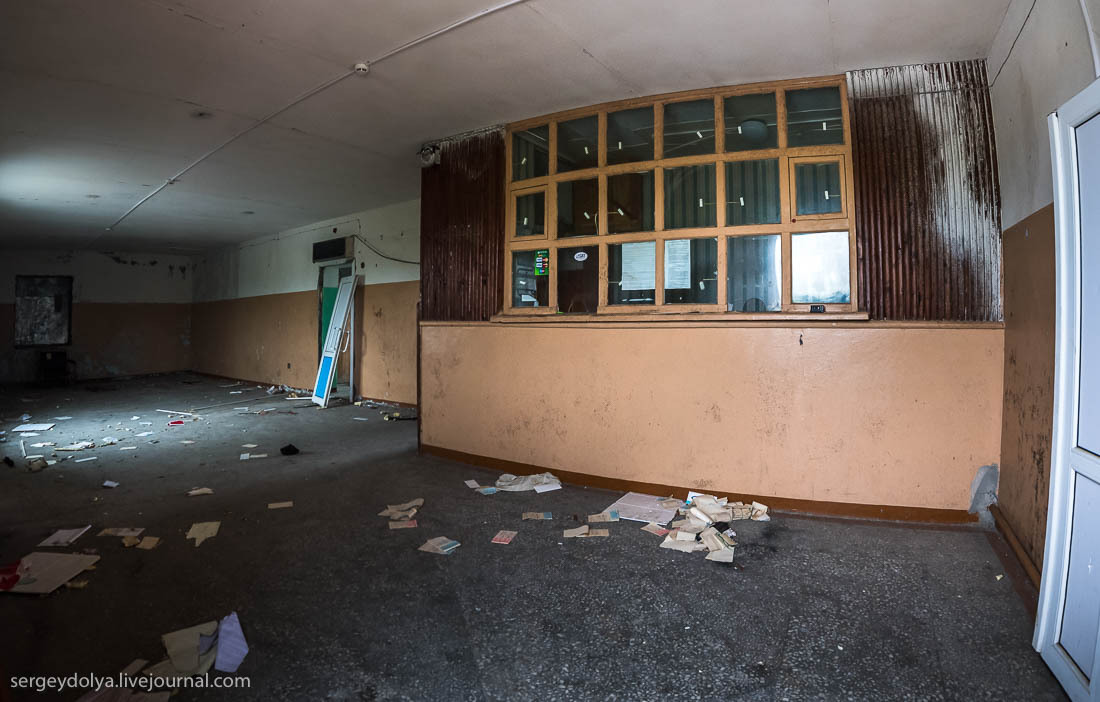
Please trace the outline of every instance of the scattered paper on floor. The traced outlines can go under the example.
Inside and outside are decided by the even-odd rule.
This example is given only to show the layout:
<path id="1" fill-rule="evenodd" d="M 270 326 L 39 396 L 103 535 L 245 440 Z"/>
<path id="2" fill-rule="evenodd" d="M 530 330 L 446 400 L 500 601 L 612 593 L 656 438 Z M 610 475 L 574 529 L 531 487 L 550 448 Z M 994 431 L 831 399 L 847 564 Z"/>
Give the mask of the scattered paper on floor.
<path id="1" fill-rule="evenodd" d="M 589 525 L 583 525 L 572 529 L 567 529 L 563 531 L 563 538 L 573 538 L 583 536 L 589 532 Z"/>
<path id="2" fill-rule="evenodd" d="M 220 521 L 193 523 L 190 529 L 186 536 L 187 539 L 195 539 L 195 546 L 199 547 L 204 541 L 217 535 L 220 527 Z"/>
<path id="3" fill-rule="evenodd" d="M 179 674 L 187 676 L 205 673 L 214 662 L 214 655 L 210 655 L 208 660 L 202 660 L 213 648 L 217 639 L 218 621 L 212 621 L 172 632 L 162 636 L 162 641 L 172 665 Z"/>
<path id="4" fill-rule="evenodd" d="M 394 529 L 417 528 L 417 521 L 414 519 L 410 519 L 408 520 L 392 520 L 388 522 L 389 529 Z"/>
<path id="5" fill-rule="evenodd" d="M 660 536 L 664 536 L 669 533 L 669 529 L 661 527 L 657 522 L 650 522 L 640 528 L 641 530 Z"/>
<path id="6" fill-rule="evenodd" d="M 466 486 L 472 489 L 477 489 L 481 487 L 477 481 L 472 479 L 470 480 L 466 480 L 465 483 Z"/>
<path id="7" fill-rule="evenodd" d="M 217 644 L 217 651 L 214 666 L 215 670 L 227 673 L 235 673 L 249 652 L 249 648 L 243 634 L 237 613 L 233 612 L 221 620 L 218 627 Z"/>
<path id="8" fill-rule="evenodd" d="M 192 489 L 188 491 L 187 496 L 195 496 L 210 495 L 215 493 L 211 488 L 207 487 L 198 487 Z"/>
<path id="9" fill-rule="evenodd" d="M 270 503 L 269 502 L 267 506 L 269 510 L 289 508 L 292 508 L 294 505 L 293 501 L 285 501 L 281 502 Z"/>
<path id="10" fill-rule="evenodd" d="M 610 512 L 604 512 L 588 515 L 587 521 L 593 523 L 614 522 L 619 521 L 619 516 L 618 512 L 612 511 Z"/>
<path id="11" fill-rule="evenodd" d="M 387 505 L 386 509 L 378 513 L 378 516 L 388 517 L 391 519 L 408 519 L 415 515 L 420 507 L 424 504 L 424 498 L 417 498 L 406 503 L 395 505 Z"/>
<path id="12" fill-rule="evenodd" d="M 19 564 L 19 581 L 13 586 L 3 591 L 15 593 L 32 594 L 48 594 L 92 566 L 101 558 L 97 555 L 39 552 L 33 552 L 22 558 Z"/>
<path id="13" fill-rule="evenodd" d="M 83 534 L 90 529 L 91 524 L 87 526 L 70 529 L 61 529 L 57 531 L 45 540 L 38 544 L 39 547 L 65 547 L 70 545 Z"/>
<path id="14" fill-rule="evenodd" d="M 429 540 L 417 549 L 419 550 L 444 555 L 450 555 L 457 547 L 461 545 L 460 542 L 450 539 L 444 536 L 440 536 Z"/>
<path id="15" fill-rule="evenodd" d="M 35 424 L 23 424 L 18 426 L 13 429 L 14 432 L 34 432 L 47 431 L 53 428 L 56 425 L 53 423 L 39 423 Z"/>
<path id="16" fill-rule="evenodd" d="M 675 500 L 675 506 L 663 506 L 663 503 L 668 499 L 641 493 L 629 492 L 605 509 L 604 512 L 616 511 L 621 519 L 642 522 L 655 522 L 659 524 L 666 524 L 675 517 L 677 510 L 681 504 L 679 500 Z"/>
<path id="17" fill-rule="evenodd" d="M 524 512 L 522 515 L 522 520 L 553 520 L 552 512 Z"/>
<path id="18" fill-rule="evenodd" d="M 507 491 L 521 491 L 536 490 L 540 486 L 544 486 L 548 485 L 557 487 L 550 489 L 557 489 L 560 485 L 560 480 L 552 474 L 548 472 L 546 473 L 523 476 L 518 476 L 511 474 L 502 474 L 495 483 L 495 487 L 500 490 Z"/>
<path id="19" fill-rule="evenodd" d="M 135 536 L 139 536 L 144 532 L 144 528 L 121 528 L 116 527 L 112 528 L 103 528 L 96 536 L 114 536 L 118 537 Z"/>

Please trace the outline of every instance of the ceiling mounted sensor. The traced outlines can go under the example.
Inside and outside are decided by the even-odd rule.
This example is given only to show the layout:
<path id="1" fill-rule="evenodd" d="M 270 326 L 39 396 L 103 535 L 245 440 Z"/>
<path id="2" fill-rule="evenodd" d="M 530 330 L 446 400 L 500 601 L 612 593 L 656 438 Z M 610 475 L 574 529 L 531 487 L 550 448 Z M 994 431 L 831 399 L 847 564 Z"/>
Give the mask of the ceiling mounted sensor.
<path id="1" fill-rule="evenodd" d="M 420 161 L 421 167 L 429 167 L 440 163 L 440 148 L 438 144 L 425 144 L 417 151 Z"/>
<path id="2" fill-rule="evenodd" d="M 355 73 L 361 75 L 365 75 L 369 73 L 370 68 L 368 63 L 364 62 L 359 62 L 354 65 L 353 69 Z"/>
<path id="3" fill-rule="evenodd" d="M 751 142 L 762 142 L 768 137 L 768 127 L 766 123 L 760 120 L 754 119 L 750 119 L 743 122 L 739 125 L 739 133 L 745 139 Z"/>

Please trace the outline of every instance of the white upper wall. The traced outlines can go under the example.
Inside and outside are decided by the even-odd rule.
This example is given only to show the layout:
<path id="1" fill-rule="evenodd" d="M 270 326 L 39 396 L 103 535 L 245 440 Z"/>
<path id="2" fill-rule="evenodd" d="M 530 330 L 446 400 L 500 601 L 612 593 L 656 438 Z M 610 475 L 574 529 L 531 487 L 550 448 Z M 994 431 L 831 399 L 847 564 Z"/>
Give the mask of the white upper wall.
<path id="1" fill-rule="evenodd" d="M 14 303 L 15 275 L 73 276 L 73 303 L 190 303 L 193 297 L 194 273 L 192 260 L 190 256 L 82 251 L 4 251 L 0 258 L 0 304 Z"/>
<path id="2" fill-rule="evenodd" d="M 419 266 L 387 259 L 383 256 L 419 262 L 419 228 L 420 200 L 414 199 L 392 205 L 319 222 L 194 257 L 196 268 L 195 302 L 199 302 L 314 290 L 318 287 L 318 264 L 312 263 L 312 244 L 317 241 L 347 236 L 355 236 L 355 266 L 363 284 L 371 284 L 419 280 Z"/>
<path id="3" fill-rule="evenodd" d="M 1002 210 L 1002 228 L 1007 229 L 1053 201 L 1052 174 L 1046 117 L 1095 80 L 1093 58 L 1084 16 L 1078 0 L 1036 0 L 1013 0 L 991 48 L 988 66 L 996 134 Z M 1092 16 L 1100 22 L 1100 0 L 1087 0 Z"/>

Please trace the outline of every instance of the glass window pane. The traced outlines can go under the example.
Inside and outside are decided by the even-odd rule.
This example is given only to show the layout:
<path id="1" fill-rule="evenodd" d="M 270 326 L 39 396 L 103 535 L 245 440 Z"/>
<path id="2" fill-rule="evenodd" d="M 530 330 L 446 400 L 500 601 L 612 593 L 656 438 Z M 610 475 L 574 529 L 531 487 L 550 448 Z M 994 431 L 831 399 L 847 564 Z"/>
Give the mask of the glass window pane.
<path id="1" fill-rule="evenodd" d="M 730 151 L 738 151 L 773 148 L 778 148 L 778 123 L 775 93 L 732 96 L 724 99 L 725 150 Z"/>
<path id="2" fill-rule="evenodd" d="M 587 179 L 583 180 L 560 182 L 557 188 L 557 237 L 562 238 L 597 234 L 598 207 L 598 179 Z"/>
<path id="3" fill-rule="evenodd" d="M 794 147 L 844 143 L 843 118 L 839 86 L 786 91 L 788 147 Z"/>
<path id="4" fill-rule="evenodd" d="M 516 197 L 516 221 L 515 233 L 516 237 L 531 236 L 541 236 L 545 234 L 545 193 L 541 191 L 522 196 Z"/>
<path id="5" fill-rule="evenodd" d="M 700 166 L 693 166 L 664 169 L 665 205 L 665 229 L 672 229 L 716 226 L 716 188 L 714 163 Z"/>
<path id="6" fill-rule="evenodd" d="M 653 304 L 655 300 L 655 271 L 656 267 L 655 242 L 639 242 L 608 246 L 608 304 Z"/>
<path id="7" fill-rule="evenodd" d="M 782 278 L 781 255 L 781 235 L 762 235 L 758 236 L 737 236 L 728 238 L 728 255 L 727 310 L 739 312 L 769 312 L 781 310 L 782 300 L 780 287 Z"/>
<path id="8" fill-rule="evenodd" d="M 599 267 L 599 246 L 589 246 L 587 247 L 565 248 L 558 249 L 558 310 L 563 313 L 596 314 L 598 305 Z"/>
<path id="9" fill-rule="evenodd" d="M 654 176 L 652 171 L 608 176 L 608 232 L 613 233 L 648 231 L 654 230 Z"/>
<path id="10" fill-rule="evenodd" d="M 595 115 L 558 123 L 557 136 L 558 172 L 564 172 L 598 166 L 598 117 Z"/>
<path id="11" fill-rule="evenodd" d="M 549 128 L 547 124 L 513 134 L 512 159 L 512 168 L 513 180 L 520 180 L 547 175 L 549 162 Z"/>
<path id="12" fill-rule="evenodd" d="M 796 215 L 806 215 L 839 213 L 842 209 L 842 199 L 839 162 L 797 163 L 795 167 L 796 199 Z"/>
<path id="13" fill-rule="evenodd" d="M 513 284 L 512 299 L 512 307 L 544 307 L 548 305 L 549 251 L 544 249 L 535 251 L 517 251 L 512 254 L 513 263 L 512 280 Z"/>
<path id="14" fill-rule="evenodd" d="M 670 240 L 665 241 L 664 258 L 664 302 L 668 304 L 685 303 L 704 304 L 717 302 L 717 239 L 713 238 Z"/>
<path id="15" fill-rule="evenodd" d="M 727 162 L 726 168 L 727 223 L 730 226 L 771 223 L 779 223 L 781 214 L 779 167 L 778 159 Z"/>
<path id="16" fill-rule="evenodd" d="M 654 159 L 654 110 L 652 106 L 638 108 L 609 113 L 607 117 L 607 164 L 615 164 Z"/>
<path id="17" fill-rule="evenodd" d="M 834 231 L 791 235 L 792 299 L 794 303 L 850 303 L 849 248 L 848 231 Z"/>
<path id="18" fill-rule="evenodd" d="M 714 122 L 714 103 L 712 99 L 666 104 L 664 108 L 663 143 L 663 158 L 673 158 L 682 156 L 715 153 Z"/>

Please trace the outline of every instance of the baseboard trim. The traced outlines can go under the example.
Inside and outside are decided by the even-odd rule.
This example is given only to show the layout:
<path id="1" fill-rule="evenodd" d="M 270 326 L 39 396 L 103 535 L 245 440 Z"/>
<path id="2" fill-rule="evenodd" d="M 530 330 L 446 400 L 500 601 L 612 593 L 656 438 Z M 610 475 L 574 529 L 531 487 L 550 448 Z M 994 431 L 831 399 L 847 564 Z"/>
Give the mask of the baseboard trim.
<path id="1" fill-rule="evenodd" d="M 1034 562 L 1024 549 L 1016 534 L 1002 512 L 997 505 L 990 505 L 990 511 L 993 516 L 997 528 L 1007 542 L 1026 574 L 1036 588 L 1040 587 L 1041 576 L 1039 570 Z"/>
<path id="2" fill-rule="evenodd" d="M 775 511 L 813 515 L 905 522 L 943 524 L 965 524 L 977 522 L 978 517 L 963 510 L 834 502 L 787 498 L 740 493 L 708 491 L 714 494 L 745 502 L 756 500 L 765 504 Z M 693 488 L 643 482 L 547 468 L 524 463 L 467 453 L 423 443 L 421 453 L 519 475 L 524 475 L 551 471 L 564 482 L 581 486 L 673 496 L 685 498 L 689 489 Z"/>

